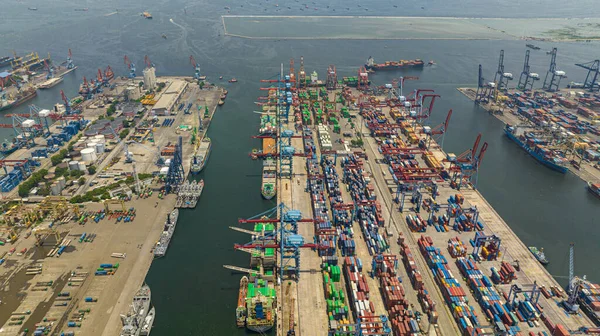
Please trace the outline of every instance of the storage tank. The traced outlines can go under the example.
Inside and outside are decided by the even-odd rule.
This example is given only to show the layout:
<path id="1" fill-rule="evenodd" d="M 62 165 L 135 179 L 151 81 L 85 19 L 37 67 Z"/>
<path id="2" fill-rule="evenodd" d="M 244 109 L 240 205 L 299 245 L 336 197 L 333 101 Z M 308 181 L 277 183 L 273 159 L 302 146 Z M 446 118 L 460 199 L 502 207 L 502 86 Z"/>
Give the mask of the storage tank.
<path id="1" fill-rule="evenodd" d="M 64 189 L 64 188 L 66 185 L 66 180 L 64 176 L 62 176 L 57 179 L 57 183 L 59 184 L 60 188 L 60 190 Z"/>
<path id="2" fill-rule="evenodd" d="M 99 143 L 105 143 L 105 136 L 101 134 L 94 136 L 94 140 Z"/>
<path id="3" fill-rule="evenodd" d="M 105 149 L 105 147 L 104 143 L 95 143 L 95 149 L 97 154 L 101 154 L 104 153 Z"/>
<path id="4" fill-rule="evenodd" d="M 79 166 L 78 161 L 70 161 L 68 165 L 69 165 L 69 170 L 74 171 L 75 171 L 79 170 Z"/>
<path id="5" fill-rule="evenodd" d="M 95 151 L 96 143 L 94 142 L 88 142 L 86 145 L 87 148 L 93 148 Z"/>
<path id="6" fill-rule="evenodd" d="M 97 157 L 95 150 L 95 148 L 86 148 L 81 151 L 82 160 L 87 162 L 92 163 L 96 161 Z"/>
<path id="7" fill-rule="evenodd" d="M 55 196 L 60 194 L 60 185 L 56 182 L 54 182 L 51 186 L 51 194 Z"/>
<path id="8" fill-rule="evenodd" d="M 86 163 L 83 161 L 78 161 L 78 170 L 83 171 L 85 172 L 86 170 Z"/>

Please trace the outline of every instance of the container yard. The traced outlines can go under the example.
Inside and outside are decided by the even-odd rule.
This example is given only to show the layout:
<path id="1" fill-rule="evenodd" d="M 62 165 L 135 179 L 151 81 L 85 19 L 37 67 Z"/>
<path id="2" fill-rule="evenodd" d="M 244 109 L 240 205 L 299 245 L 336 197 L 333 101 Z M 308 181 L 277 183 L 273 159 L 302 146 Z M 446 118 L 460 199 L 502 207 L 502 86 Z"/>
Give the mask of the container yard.
<path id="1" fill-rule="evenodd" d="M 36 334 L 92 335 L 125 333 L 148 335 L 156 313 L 150 304 L 150 289 L 142 284 L 154 256 L 164 257 L 174 234 L 178 211 L 175 207 L 195 208 L 204 185 L 204 180 L 187 181 L 196 147 L 203 141 L 224 90 L 190 77 L 156 77 L 154 66 L 147 57 L 144 78 L 137 77 L 131 66 L 129 76 L 115 78 L 114 73 L 100 70 L 93 81 L 84 80 L 78 97 L 70 99 L 60 90 L 61 104 L 45 109 L 32 105 L 28 115 L 10 115 L 17 135 L 12 143 L 5 145 L 3 163 L 5 174 L 0 179 L 0 184 L 5 200 L 0 231 L 0 277 L 3 291 L 0 324 L 7 335 Z M 137 85 L 141 80 L 145 86 L 145 92 Z"/>
<path id="2" fill-rule="evenodd" d="M 275 160 L 277 167 L 277 205 L 271 210 L 240 220 L 232 229 L 250 234 L 248 242 L 235 244 L 234 249 L 251 254 L 250 266 L 224 266 L 247 275 L 240 280 L 240 296 L 235 314 L 238 327 L 256 331 L 256 318 L 261 321 L 262 331 L 275 327 L 278 335 L 345 335 L 350 334 L 405 335 L 564 335 L 596 332 L 596 285 L 572 274 L 570 290 L 563 289 L 475 188 L 488 143 L 481 144 L 481 135 L 461 154 L 445 153 L 440 145 L 450 124 L 452 110 L 441 125 L 425 126 L 438 96 L 431 90 L 417 90 L 406 97 L 400 94 L 398 83 L 370 86 L 369 74 L 363 66 L 353 82 L 338 76 L 334 65 L 328 66 L 326 80 L 319 80 L 316 71 L 309 77 L 301 58 L 299 71 L 295 73 L 293 59 L 286 73 L 282 68 L 278 79 L 264 80 L 266 96 L 257 98 L 262 114 L 257 122 L 262 150 L 253 149 L 250 158 Z M 277 294 L 272 303 L 267 295 L 259 307 L 248 294 L 251 284 L 262 286 L 272 283 Z M 244 229 L 249 223 L 255 230 Z"/>
<path id="3" fill-rule="evenodd" d="M 517 84 L 513 87 L 513 74 L 504 71 L 504 50 L 500 52 L 498 68 L 493 81 L 484 81 L 482 67 L 480 64 L 478 88 L 458 88 L 461 92 L 491 114 L 507 124 L 505 131 L 506 136 L 531 155 L 537 161 L 548 168 L 561 173 L 571 172 L 587 182 L 597 183 L 600 179 L 600 99 L 597 80 L 598 72 L 597 61 L 575 64 L 588 72 L 583 82 L 570 82 L 565 88 L 560 87 L 561 79 L 566 77 L 566 73 L 560 70 L 557 61 L 558 49 L 554 48 L 549 53 L 549 68 L 542 84 L 540 74 L 533 72 L 529 64 L 530 50 L 526 51 L 524 65 Z"/>

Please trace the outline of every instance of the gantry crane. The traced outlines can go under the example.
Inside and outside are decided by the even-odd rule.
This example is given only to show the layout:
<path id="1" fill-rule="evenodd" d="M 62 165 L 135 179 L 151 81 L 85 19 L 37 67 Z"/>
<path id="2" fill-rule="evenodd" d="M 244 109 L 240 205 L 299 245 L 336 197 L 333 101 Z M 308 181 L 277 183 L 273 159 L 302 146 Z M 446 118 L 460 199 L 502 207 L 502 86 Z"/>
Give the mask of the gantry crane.
<path id="1" fill-rule="evenodd" d="M 72 53 L 70 47 L 68 50 L 68 56 L 66 60 L 66 65 L 67 69 L 71 69 L 75 68 L 75 66 L 72 60 Z"/>
<path id="2" fill-rule="evenodd" d="M 448 154 L 448 160 L 451 164 L 450 169 L 453 173 L 451 180 L 451 184 L 458 190 L 469 183 L 475 188 L 477 187 L 478 173 L 483 158 L 488 146 L 487 142 L 484 143 L 481 148 L 478 155 L 477 152 L 482 135 L 479 134 L 472 148 L 462 153 L 458 157 L 452 158 Z"/>
<path id="3" fill-rule="evenodd" d="M 124 64 L 127 65 L 128 69 L 129 69 L 129 73 L 128 77 L 131 78 L 135 78 L 136 76 L 135 72 L 136 72 L 135 64 L 130 61 L 127 55 L 125 55 L 124 58 Z"/>
<path id="4" fill-rule="evenodd" d="M 300 66 L 298 74 L 298 78 L 297 85 L 298 88 L 302 88 L 306 86 L 306 74 L 304 66 L 304 60 L 302 55 L 300 58 Z"/>
<path id="5" fill-rule="evenodd" d="M 523 69 L 520 76 L 518 86 L 517 84 L 517 89 L 525 91 L 534 89 L 533 88 L 534 81 L 540 80 L 539 74 L 530 72 L 530 67 L 529 63 L 530 55 L 530 50 L 526 50 L 524 64 Z"/>
<path id="6" fill-rule="evenodd" d="M 513 77 L 512 73 L 505 72 L 504 63 L 504 50 L 500 50 L 500 53 L 498 66 L 497 71 L 494 78 L 494 83 L 496 83 L 498 91 L 499 90 L 504 90 L 508 89 L 508 81 L 513 79 Z"/>
<path id="7" fill-rule="evenodd" d="M 110 80 L 112 80 L 114 77 L 114 73 L 111 67 L 110 66 L 106 66 L 108 67 L 104 70 L 104 80 L 106 81 L 106 85 L 108 85 Z"/>
<path id="8" fill-rule="evenodd" d="M 543 89 L 548 91 L 553 92 L 558 90 L 559 84 L 561 79 L 567 75 L 564 71 L 557 70 L 556 65 L 557 48 L 553 48 L 551 52 L 550 51 L 551 59 L 549 69 L 546 75 L 543 85 Z"/>
<path id="9" fill-rule="evenodd" d="M 438 142 L 443 150 L 444 141 L 446 132 L 448 128 L 449 123 L 452 113 L 452 109 L 450 109 L 444 122 L 432 128 L 423 128 L 423 132 L 428 135 L 425 141 L 425 149 L 429 149 L 432 138 L 437 144 Z"/>
<path id="10" fill-rule="evenodd" d="M 44 70 L 45 68 L 47 72 L 46 79 L 50 79 L 54 77 L 53 69 L 44 58 L 43 64 L 44 62 Z"/>
<path id="11" fill-rule="evenodd" d="M 290 82 L 294 83 L 295 85 L 296 77 L 294 64 L 294 60 L 292 57 L 290 60 L 290 71 L 289 69 Z"/>
<path id="12" fill-rule="evenodd" d="M 600 85 L 598 82 L 598 77 L 600 69 L 600 60 L 596 60 L 586 63 L 579 63 L 574 65 L 588 70 L 584 83 L 583 88 L 587 89 L 592 92 L 600 90 Z"/>
<path id="13" fill-rule="evenodd" d="M 146 70 L 147 69 L 154 67 L 154 65 L 151 61 L 148 55 L 145 55 L 144 61 L 146 66 Z"/>
<path id="14" fill-rule="evenodd" d="M 327 71 L 326 84 L 325 82 L 326 89 L 331 90 L 333 90 L 337 88 L 338 81 L 337 78 L 337 74 L 335 65 L 329 65 Z"/>

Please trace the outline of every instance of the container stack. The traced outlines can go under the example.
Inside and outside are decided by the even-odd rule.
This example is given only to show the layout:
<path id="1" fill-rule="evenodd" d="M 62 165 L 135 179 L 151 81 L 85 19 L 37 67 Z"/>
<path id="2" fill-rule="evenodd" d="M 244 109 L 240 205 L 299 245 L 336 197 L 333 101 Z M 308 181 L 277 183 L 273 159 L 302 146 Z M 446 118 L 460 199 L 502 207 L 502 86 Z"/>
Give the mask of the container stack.
<path id="1" fill-rule="evenodd" d="M 467 252 L 466 246 L 463 243 L 458 237 L 453 237 L 455 238 L 450 238 L 448 241 L 448 250 L 450 254 L 453 258 L 464 257 L 466 256 Z"/>
<path id="2" fill-rule="evenodd" d="M 385 224 L 380 203 L 376 199 L 373 185 L 370 183 L 369 178 L 362 168 L 362 161 L 357 155 L 351 155 L 343 159 L 342 164 L 344 171 L 343 179 L 346 184 L 354 203 L 357 205 L 355 210 L 363 235 L 368 247 L 370 255 L 374 255 L 385 252 L 389 249 L 389 244 L 379 232 L 379 228 Z"/>
<path id="3" fill-rule="evenodd" d="M 440 288 L 444 298 L 450 308 L 457 323 L 463 334 L 474 335 L 479 335 L 483 333 L 479 326 L 478 318 L 473 308 L 469 305 L 467 297 L 465 292 L 446 265 L 447 263 L 445 258 L 441 253 L 439 249 L 434 247 L 431 237 L 421 236 L 418 241 L 419 248 L 429 265 L 435 277 L 436 282 Z"/>
<path id="4" fill-rule="evenodd" d="M 349 299 L 354 315 L 355 319 L 360 316 L 370 316 L 375 314 L 374 306 L 369 300 L 369 289 L 366 278 L 362 272 L 362 263 L 360 259 L 356 257 L 344 257 L 344 265 L 343 269 L 346 282 L 347 290 L 349 294 Z"/>
<path id="5" fill-rule="evenodd" d="M 433 301 L 424 286 L 422 275 L 417 268 L 416 263 L 413 256 L 411 251 L 407 245 L 402 241 L 400 250 L 403 258 L 403 262 L 408 275 L 411 280 L 412 288 L 417 291 L 417 298 L 419 299 L 423 312 L 428 313 L 435 313 L 435 305 Z"/>
<path id="6" fill-rule="evenodd" d="M 104 263 L 106 264 L 100 264 L 98 268 L 96 270 L 94 274 L 94 275 L 99 276 L 107 275 L 111 275 L 115 274 L 115 273 L 119 267 L 119 264 L 114 264 Z"/>
<path id="7" fill-rule="evenodd" d="M 348 316 L 349 312 L 348 307 L 345 302 L 345 295 L 344 291 L 340 286 L 340 280 L 341 270 L 339 266 L 327 263 L 323 263 L 323 278 L 324 290 L 326 298 L 328 315 L 330 320 L 338 321 L 341 324 L 349 324 Z M 337 264 L 337 259 L 335 263 Z"/>
<path id="8" fill-rule="evenodd" d="M 433 154 L 432 152 L 428 151 L 426 151 L 426 152 L 422 154 L 422 159 L 424 160 L 428 167 L 433 168 L 438 170 L 442 170 L 443 168 L 442 164 L 439 161 Z"/>
<path id="9" fill-rule="evenodd" d="M 426 230 L 426 223 L 421 217 L 419 214 L 413 215 L 410 214 L 406 216 L 406 221 L 410 230 L 413 232 L 425 232 Z"/>
<path id="10" fill-rule="evenodd" d="M 494 267 L 491 268 L 492 274 L 492 281 L 497 284 L 501 283 L 506 284 L 511 282 L 517 279 L 516 272 L 513 266 L 506 262 L 502 262 L 500 272 Z"/>
<path id="11" fill-rule="evenodd" d="M 473 251 L 472 256 L 477 260 L 485 260 L 489 261 L 493 260 L 497 260 L 500 253 L 500 249 L 498 244 L 494 241 L 489 242 L 485 242 L 485 240 L 481 239 L 479 241 L 484 241 L 481 246 L 480 253 L 476 255 Z M 482 238 L 486 236 L 483 232 L 477 231 L 479 232 L 475 232 L 475 238 L 471 240 L 471 244 L 475 247 L 478 238 Z"/>

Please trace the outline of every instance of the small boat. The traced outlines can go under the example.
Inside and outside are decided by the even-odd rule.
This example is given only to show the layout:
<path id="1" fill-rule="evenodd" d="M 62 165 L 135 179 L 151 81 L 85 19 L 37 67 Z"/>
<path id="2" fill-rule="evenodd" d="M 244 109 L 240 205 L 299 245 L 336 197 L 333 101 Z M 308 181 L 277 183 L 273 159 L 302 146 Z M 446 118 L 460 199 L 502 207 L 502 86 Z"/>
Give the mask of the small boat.
<path id="1" fill-rule="evenodd" d="M 151 19 L 153 18 L 151 14 L 148 12 L 144 12 L 143 11 L 142 16 L 147 19 Z"/>
<path id="2" fill-rule="evenodd" d="M 530 251 L 535 257 L 542 265 L 546 265 L 550 263 L 549 262 L 546 258 L 542 247 L 539 251 L 537 248 L 538 247 L 528 247 Z"/>
<path id="3" fill-rule="evenodd" d="M 200 76 L 198 79 L 202 81 L 206 80 L 207 78 L 207 76 Z"/>
<path id="4" fill-rule="evenodd" d="M 37 11 L 37 8 L 35 7 L 28 7 L 28 10 L 35 11 Z"/>
<path id="5" fill-rule="evenodd" d="M 218 78 L 222 80 L 223 78 L 223 76 L 221 76 Z"/>
<path id="6" fill-rule="evenodd" d="M 540 50 L 541 48 L 533 44 L 526 44 L 526 47 L 530 48 L 534 50 Z"/>
<path id="7" fill-rule="evenodd" d="M 430 65 L 431 66 L 437 64 L 432 60 L 431 59 L 428 63 L 428 65 Z"/>
<path id="8" fill-rule="evenodd" d="M 229 80 L 229 83 L 235 83 L 239 81 L 235 78 L 233 78 Z"/>
<path id="9" fill-rule="evenodd" d="M 164 34 L 161 35 L 163 39 L 167 39 L 167 36 Z"/>
<path id="10" fill-rule="evenodd" d="M 221 95 L 220 98 L 221 100 L 225 100 L 227 96 L 225 95 Z"/>
<path id="11" fill-rule="evenodd" d="M 224 95 L 227 95 L 228 93 L 227 89 L 226 91 L 225 89 L 223 92 Z"/>
<path id="12" fill-rule="evenodd" d="M 220 106 L 224 105 L 225 102 L 223 100 L 219 100 L 218 105 Z"/>
<path id="13" fill-rule="evenodd" d="M 73 9 L 76 11 L 88 11 L 88 8 L 75 8 L 77 9 Z"/>
<path id="14" fill-rule="evenodd" d="M 592 184 L 594 183 L 588 182 L 588 190 L 594 195 L 598 197 L 600 197 L 600 183 Z"/>

